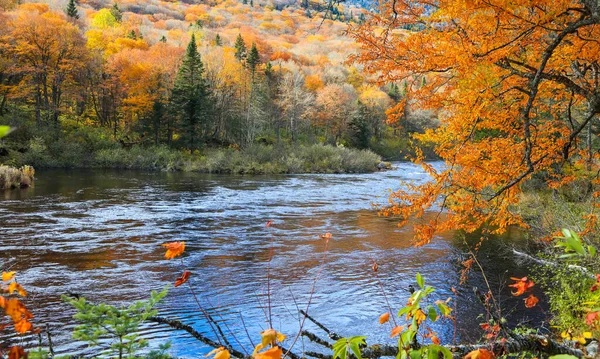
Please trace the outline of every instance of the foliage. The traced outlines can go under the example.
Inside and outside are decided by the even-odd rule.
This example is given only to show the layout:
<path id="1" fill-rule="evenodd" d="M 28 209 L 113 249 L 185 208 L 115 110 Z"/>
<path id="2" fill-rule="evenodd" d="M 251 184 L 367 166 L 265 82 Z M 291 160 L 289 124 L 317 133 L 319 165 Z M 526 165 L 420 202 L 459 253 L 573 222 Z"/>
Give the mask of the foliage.
<path id="1" fill-rule="evenodd" d="M 357 359 L 362 359 L 360 347 L 362 345 L 366 345 L 365 338 L 366 340 L 366 336 L 353 336 L 355 337 L 342 338 L 337 341 L 333 345 L 333 359 L 345 359 L 351 356 L 353 353 Z"/>
<path id="2" fill-rule="evenodd" d="M 10 272 L 2 272 L 0 280 L 0 331 L 10 326 L 12 326 L 17 334 L 22 335 L 29 332 L 34 333 L 39 332 L 39 329 L 35 328 L 31 322 L 33 315 L 27 308 L 20 298 L 27 297 L 27 292 L 17 281 L 14 270 Z M 18 359 L 27 355 L 21 346 L 14 346 L 7 350 L 10 358 Z M 2 350 L 7 349 L 0 346 L 0 355 L 2 354 Z M 8 319 L 8 323 L 4 322 Z"/>
<path id="3" fill-rule="evenodd" d="M 124 357 L 133 358 L 142 349 L 148 346 L 147 340 L 140 338 L 137 331 L 141 323 L 158 312 L 153 308 L 167 295 L 167 287 L 160 292 L 152 291 L 150 298 L 146 301 L 138 301 L 126 307 L 117 307 L 105 304 L 92 304 L 84 298 L 79 299 L 63 296 L 63 300 L 72 305 L 77 311 L 73 318 L 82 323 L 73 330 L 73 338 L 85 341 L 91 346 L 99 345 L 100 340 L 107 339 L 111 340 L 110 351 L 106 353 L 107 357 L 118 355 L 119 359 Z"/>
<path id="4" fill-rule="evenodd" d="M 427 244 L 437 232 L 457 228 L 471 233 L 486 224 L 485 233 L 502 233 L 513 225 L 527 226 L 513 208 L 519 202 L 522 182 L 537 173 L 548 172 L 550 186 L 570 183 L 578 177 L 566 175 L 561 169 L 571 161 L 596 168 L 597 160 L 589 141 L 584 141 L 585 130 L 600 111 L 597 87 L 590 80 L 594 75 L 580 69 L 597 66 L 598 43 L 593 40 L 600 30 L 597 4 L 593 2 L 542 1 L 533 6 L 530 1 L 492 3 L 444 1 L 432 7 L 429 1 L 400 1 L 387 2 L 362 25 L 351 25 L 350 34 L 361 46 L 361 52 L 352 58 L 382 82 L 408 81 L 406 97 L 387 112 L 390 121 L 400 121 L 408 106 L 438 113 L 442 126 L 415 137 L 435 145 L 437 154 L 448 163 L 445 169 L 438 171 L 424 163 L 424 168 L 435 181 L 396 192 L 391 199 L 394 203 L 384 214 L 401 216 L 403 220 L 413 216 L 418 217 L 436 204 L 438 198 L 444 198 L 442 205 L 447 215 L 417 222 L 415 243 Z M 580 37 L 584 32 L 591 37 Z"/>

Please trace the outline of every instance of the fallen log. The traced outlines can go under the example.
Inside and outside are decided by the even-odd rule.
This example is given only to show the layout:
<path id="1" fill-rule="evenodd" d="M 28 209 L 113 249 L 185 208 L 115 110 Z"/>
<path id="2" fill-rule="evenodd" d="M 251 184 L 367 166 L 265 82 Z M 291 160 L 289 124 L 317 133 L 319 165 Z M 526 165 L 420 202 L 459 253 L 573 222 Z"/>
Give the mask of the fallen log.
<path id="1" fill-rule="evenodd" d="M 479 349 L 486 349 L 498 355 L 502 355 L 514 353 L 529 352 L 540 353 L 548 355 L 569 354 L 581 359 L 585 357 L 584 352 L 580 350 L 569 346 L 551 339 L 547 336 L 537 335 L 531 335 L 525 336 L 519 335 L 515 335 L 509 339 L 480 344 L 448 345 L 444 346 L 451 351 L 455 359 L 463 358 L 467 354 L 472 351 Z M 253 358 L 229 346 L 225 346 L 211 339 L 200 333 L 188 325 L 177 320 L 154 316 L 149 318 L 148 321 L 167 325 L 172 328 L 185 331 L 203 343 L 214 348 L 225 347 L 230 353 L 234 357 L 241 359 L 249 359 Z M 367 358 L 374 359 L 382 357 L 396 357 L 398 353 L 398 347 L 393 345 L 385 344 L 374 344 L 360 350 L 363 358 Z M 303 353 L 303 356 L 290 352 L 285 348 L 281 347 L 290 359 L 302 359 L 306 356 L 321 359 L 333 359 L 333 355 L 308 351 Z M 303 331 L 302 335 L 314 342 L 327 348 L 331 348 L 331 344 L 325 340 L 307 331 Z"/>

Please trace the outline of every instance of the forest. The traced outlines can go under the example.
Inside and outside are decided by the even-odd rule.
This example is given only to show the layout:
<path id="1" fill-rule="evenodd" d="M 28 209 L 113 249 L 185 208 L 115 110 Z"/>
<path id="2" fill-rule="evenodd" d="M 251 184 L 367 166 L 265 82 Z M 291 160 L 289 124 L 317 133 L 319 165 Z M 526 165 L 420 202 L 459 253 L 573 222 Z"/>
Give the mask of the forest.
<path id="1" fill-rule="evenodd" d="M 38 1 L 0 0 L 0 358 L 78 358 L 349 359 L 585 359 L 600 359 L 600 126 L 600 3 L 596 0 L 323 0 L 210 0 L 200 1 L 122 0 Z"/>
<path id="2" fill-rule="evenodd" d="M 273 172 L 302 172 L 307 169 L 293 162 L 309 163 L 314 156 L 331 157 L 328 150 L 315 145 L 341 146 L 364 151 L 346 155 L 339 149 L 332 156 L 363 158 L 363 163 L 356 165 L 343 160 L 342 170 L 374 171 L 378 160 L 374 152 L 387 159 L 402 159 L 410 153 L 409 134 L 435 126 L 435 117 L 427 112 L 406 113 L 407 126 L 387 123 L 385 112 L 402 98 L 407 83 L 375 84 L 345 59 L 357 45 L 344 33 L 347 23 L 364 23 L 366 10 L 353 5 L 328 8 L 318 4 L 300 3 L 216 1 L 212 3 L 132 2 L 59 2 L 18 4 L 12 0 L 2 3 L 1 21 L 2 57 L 0 72 L 0 123 L 17 129 L 0 147 L 1 162 L 19 166 L 25 164 L 37 167 L 153 167 L 149 164 L 126 159 L 121 150 L 135 148 L 146 156 L 154 157 L 158 169 L 190 169 L 232 172 L 230 165 L 204 163 L 224 153 L 215 150 L 241 150 L 242 155 L 250 153 L 244 161 L 273 162 L 272 146 L 283 148 L 292 155 L 283 167 L 267 170 Z M 243 150 L 258 146 L 269 158 Z M 201 165 L 191 166 L 180 162 L 197 162 L 202 155 L 209 157 Z M 335 164 L 324 164 L 323 171 L 339 171 Z"/>

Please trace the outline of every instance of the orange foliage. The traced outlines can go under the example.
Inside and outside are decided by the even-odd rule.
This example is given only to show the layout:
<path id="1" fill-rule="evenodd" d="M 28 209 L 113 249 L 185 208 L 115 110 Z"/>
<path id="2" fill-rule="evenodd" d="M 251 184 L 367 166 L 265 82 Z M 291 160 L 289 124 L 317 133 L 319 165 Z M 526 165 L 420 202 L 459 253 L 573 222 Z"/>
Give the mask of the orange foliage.
<path id="1" fill-rule="evenodd" d="M 510 278 L 516 282 L 508 286 L 511 287 L 516 288 L 516 292 L 512 292 L 512 295 L 517 296 L 519 296 L 525 293 L 525 291 L 534 286 L 534 282 L 530 280 L 526 277 L 520 278 L 516 278 L 512 277 Z"/>
<path id="2" fill-rule="evenodd" d="M 600 95 L 595 88 L 592 73 L 583 69 L 597 66 L 600 49 L 600 19 L 589 5 L 568 0 L 517 0 L 509 2 L 451 1 L 436 2 L 435 11 L 430 11 L 430 1 L 399 0 L 392 2 L 383 2 L 380 12 L 372 14 L 364 25 L 350 25 L 349 34 L 360 44 L 360 52 L 350 60 L 364 66 L 364 71 L 384 83 L 406 81 L 412 107 L 440 112 L 441 127 L 416 136 L 417 140 L 435 145 L 437 154 L 447 163 L 445 168 L 439 170 L 423 162 L 423 166 L 432 179 L 430 183 L 415 185 L 394 193 L 390 199 L 391 205 L 383 213 L 404 218 L 417 217 L 415 243 L 426 244 L 438 233 L 452 228 L 472 232 L 486 223 L 484 234 L 504 233 L 511 225 L 527 226 L 514 207 L 520 200 L 521 184 L 534 174 L 543 172 L 561 178 L 567 157 L 583 163 L 587 159 L 576 149 L 585 141 L 578 141 L 586 124 L 600 112 Z M 424 211 L 437 207 L 438 202 L 447 215 L 428 221 L 423 220 Z M 569 119 L 569 109 L 577 118 L 577 124 Z M 598 170 L 593 160 L 590 164 L 593 174 Z"/>
<path id="3" fill-rule="evenodd" d="M 383 314 L 379 317 L 379 323 L 382 324 L 387 323 L 389 321 L 390 317 L 390 313 L 387 313 L 387 312 Z"/>
<path id="4" fill-rule="evenodd" d="M 166 243 L 161 245 L 166 248 L 167 248 L 167 250 L 165 254 L 165 258 L 168 259 L 172 259 L 179 256 L 184 252 L 185 248 L 185 242 L 172 242 L 170 243 Z"/>

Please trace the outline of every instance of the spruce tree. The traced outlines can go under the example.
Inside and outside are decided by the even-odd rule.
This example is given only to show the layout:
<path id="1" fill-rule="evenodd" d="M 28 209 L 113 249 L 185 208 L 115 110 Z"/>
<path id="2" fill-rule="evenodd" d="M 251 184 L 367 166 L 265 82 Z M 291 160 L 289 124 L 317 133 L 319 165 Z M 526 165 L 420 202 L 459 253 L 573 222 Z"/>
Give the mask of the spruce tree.
<path id="1" fill-rule="evenodd" d="M 167 42 L 167 38 L 163 35 L 160 39 L 159 41 L 163 43 L 166 43 Z"/>
<path id="2" fill-rule="evenodd" d="M 79 19 L 80 17 L 78 13 L 78 12 L 75 1 L 73 0 L 69 0 L 68 7 L 67 5 L 66 12 L 67 16 L 74 19 Z"/>
<path id="3" fill-rule="evenodd" d="M 131 30 L 127 36 L 130 39 L 136 40 L 137 38 L 137 36 L 135 30 Z"/>
<path id="4" fill-rule="evenodd" d="M 113 16 L 118 23 L 122 22 L 122 12 L 117 3 L 114 3 L 113 6 L 110 11 Z"/>
<path id="5" fill-rule="evenodd" d="M 192 151 L 200 147 L 201 143 L 203 129 L 206 130 L 209 116 L 209 93 L 206 81 L 203 76 L 204 68 L 200 55 L 198 52 L 194 33 L 188 46 L 175 80 L 173 91 L 173 103 L 179 115 L 178 128 L 181 133 L 181 140 L 183 145 Z"/>
<path id="6" fill-rule="evenodd" d="M 260 63 L 260 59 L 258 50 L 255 43 L 253 41 L 251 49 L 247 57 L 246 64 L 251 71 L 253 79 L 256 68 L 256 66 Z"/>
<path id="7" fill-rule="evenodd" d="M 247 54 L 247 49 L 244 41 L 240 33 L 236 39 L 235 46 L 235 57 L 240 61 L 241 61 L 245 59 Z"/>
<path id="8" fill-rule="evenodd" d="M 222 46 L 222 40 L 219 34 L 216 34 L 215 39 L 215 45 L 218 46 Z"/>

